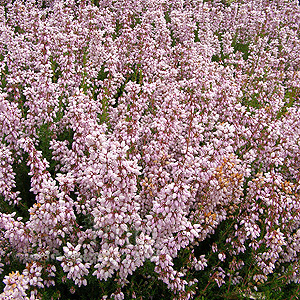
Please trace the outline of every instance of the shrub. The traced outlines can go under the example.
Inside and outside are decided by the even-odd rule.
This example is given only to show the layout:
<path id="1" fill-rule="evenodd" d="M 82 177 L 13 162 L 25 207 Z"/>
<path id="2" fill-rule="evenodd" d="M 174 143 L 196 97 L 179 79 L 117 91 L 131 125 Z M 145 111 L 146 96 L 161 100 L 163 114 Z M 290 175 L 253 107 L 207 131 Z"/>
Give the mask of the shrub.
<path id="1" fill-rule="evenodd" d="M 299 100 L 300 78 L 300 11 L 296 1 L 283 0 L 217 1 L 188 0 L 144 1 L 24 1 L 19 0 L 0 5 L 0 58 L 1 80 L 0 103 L 0 195 L 0 252 L 3 289 L 0 299 L 240 299 L 244 297 L 278 299 L 294 298 L 299 291 L 300 213 L 300 143 Z"/>

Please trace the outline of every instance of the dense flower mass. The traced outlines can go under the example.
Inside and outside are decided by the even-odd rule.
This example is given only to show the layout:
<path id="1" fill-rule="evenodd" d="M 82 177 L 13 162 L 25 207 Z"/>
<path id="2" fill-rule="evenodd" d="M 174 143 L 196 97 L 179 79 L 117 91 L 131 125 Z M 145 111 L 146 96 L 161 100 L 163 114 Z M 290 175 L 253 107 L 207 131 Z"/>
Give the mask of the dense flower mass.
<path id="1" fill-rule="evenodd" d="M 163 299 L 190 299 L 203 296 L 209 299 L 222 299 L 263 293 L 266 287 L 275 286 L 276 299 L 297 293 L 300 280 L 300 11 L 297 1 L 287 0 L 205 0 L 107 0 L 93 1 L 57 0 L 51 1 L 1 1 L 0 10 L 0 212 L 0 264 L 2 287 L 0 299 L 73 299 L 73 293 L 79 299 L 152 299 L 158 295 Z"/>

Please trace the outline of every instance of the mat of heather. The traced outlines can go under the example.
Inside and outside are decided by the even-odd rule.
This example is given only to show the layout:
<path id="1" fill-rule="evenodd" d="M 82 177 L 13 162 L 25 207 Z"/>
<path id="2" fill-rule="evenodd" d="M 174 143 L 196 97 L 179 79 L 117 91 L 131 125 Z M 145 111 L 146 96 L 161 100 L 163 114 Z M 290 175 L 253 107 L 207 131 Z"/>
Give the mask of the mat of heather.
<path id="1" fill-rule="evenodd" d="M 52 300 L 147 299 L 151 300 L 186 299 L 210 300 L 219 299 L 299 299 L 300 290 L 300 7 L 296 0 L 79 0 L 9 0 L 0 3 L 0 299 Z"/>

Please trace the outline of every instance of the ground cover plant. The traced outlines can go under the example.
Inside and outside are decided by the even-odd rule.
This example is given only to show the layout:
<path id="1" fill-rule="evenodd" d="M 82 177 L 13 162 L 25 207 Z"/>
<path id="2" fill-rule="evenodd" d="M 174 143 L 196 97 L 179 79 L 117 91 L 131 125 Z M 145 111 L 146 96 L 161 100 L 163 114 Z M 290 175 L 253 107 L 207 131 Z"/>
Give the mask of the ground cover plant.
<path id="1" fill-rule="evenodd" d="M 0 68 L 1 72 L 0 103 L 0 237 L 1 299 L 298 299 L 300 273 L 300 109 L 299 105 L 300 77 L 300 13 L 297 1 L 281 0 L 250 0 L 220 1 L 184 0 L 22 1 L 0 1 Z"/>

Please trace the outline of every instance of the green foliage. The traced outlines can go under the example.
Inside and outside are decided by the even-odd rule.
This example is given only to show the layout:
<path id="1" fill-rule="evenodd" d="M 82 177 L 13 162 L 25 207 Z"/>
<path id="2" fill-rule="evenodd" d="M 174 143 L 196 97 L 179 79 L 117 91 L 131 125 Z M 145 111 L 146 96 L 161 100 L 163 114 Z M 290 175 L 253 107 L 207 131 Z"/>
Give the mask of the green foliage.
<path id="1" fill-rule="evenodd" d="M 194 36 L 195 34 L 194 41 L 195 42 L 200 42 L 199 35 L 199 22 L 196 22 L 196 29 L 194 31 Z"/>
<path id="2" fill-rule="evenodd" d="M 122 25 L 119 20 L 118 18 L 116 21 L 116 26 L 115 24 L 116 28 L 115 26 L 115 31 L 112 36 L 113 36 L 113 40 L 114 40 L 118 37 L 120 36 L 120 30 L 122 29 Z"/>
<path id="3" fill-rule="evenodd" d="M 141 20 L 139 16 L 138 15 L 134 15 L 133 17 L 132 15 L 132 24 L 129 26 L 133 29 L 136 25 L 141 24 Z"/>
<path id="4" fill-rule="evenodd" d="M 1 83 L 0 87 L 3 89 L 6 87 L 7 83 L 6 77 L 8 73 L 8 67 L 6 62 L 5 65 L 4 70 L 2 70 L 1 75 Z M 1 63 L 4 59 L 4 57 L 1 53 L 0 58 Z"/>
<path id="5" fill-rule="evenodd" d="M 88 282 L 88 285 L 79 287 L 75 285 L 73 281 L 68 279 L 60 266 L 56 266 L 58 270 L 55 279 L 56 285 L 48 288 L 44 288 L 42 295 L 42 299 L 45 300 L 59 299 L 68 300 L 96 300 L 101 299 L 102 296 L 111 294 L 118 288 L 117 279 L 116 275 L 106 281 L 99 281 L 96 277 L 89 274 L 86 278 Z"/>
<path id="6" fill-rule="evenodd" d="M 91 0 L 91 3 L 97 7 L 99 7 L 99 2 L 101 1 L 97 0 Z"/>
<path id="7" fill-rule="evenodd" d="M 165 11 L 164 15 L 166 22 L 167 23 L 171 23 L 170 12 L 171 11 Z"/>
<path id="8" fill-rule="evenodd" d="M 234 40 L 232 44 L 232 46 L 234 49 L 234 53 L 236 53 L 238 51 L 244 54 L 242 55 L 244 60 L 247 60 L 250 53 L 249 52 L 249 45 L 251 44 L 247 43 L 243 43 L 237 42 Z"/>
<path id="9" fill-rule="evenodd" d="M 53 57 L 50 57 L 51 67 L 53 72 L 52 81 L 53 83 L 57 83 L 58 79 L 61 77 L 62 73 L 60 69 L 59 64 L 55 61 Z"/>
<path id="10" fill-rule="evenodd" d="M 25 221 L 29 220 L 29 214 L 28 210 L 35 202 L 35 195 L 30 191 L 31 185 L 31 177 L 27 174 L 29 174 L 30 170 L 26 163 L 27 159 L 27 155 L 24 155 L 23 161 L 19 164 L 15 163 L 13 165 L 13 169 L 16 175 L 15 178 L 16 186 L 15 190 L 20 192 L 20 193 L 19 197 L 22 199 L 17 206 L 13 207 L 11 205 L 10 209 L 7 205 L 5 212 L 10 213 L 8 212 L 12 209 L 17 212 L 17 216 L 23 217 L 24 222 Z"/>
<path id="11" fill-rule="evenodd" d="M 284 105 L 280 111 L 278 112 L 277 117 L 278 119 L 282 116 L 286 114 L 288 110 L 287 110 L 290 106 L 291 108 L 298 97 L 299 99 L 299 89 L 295 88 L 290 88 L 292 89 L 288 89 L 285 91 L 284 102 L 285 102 Z"/>
<path id="12" fill-rule="evenodd" d="M 129 282 L 125 289 L 126 289 L 125 295 L 125 299 L 129 300 L 133 298 L 132 296 L 135 295 L 137 299 L 151 299 L 155 300 L 166 299 L 172 299 L 172 295 L 165 284 L 164 284 L 158 279 L 157 275 L 154 271 L 155 264 L 147 260 L 146 260 L 143 266 L 137 269 L 132 275 L 128 277 Z"/>
<path id="13" fill-rule="evenodd" d="M 50 148 L 50 141 L 52 140 L 53 134 L 50 130 L 49 128 L 49 124 L 45 123 L 47 124 L 43 124 L 38 130 L 39 141 L 39 145 L 37 146 L 37 150 L 42 151 L 43 156 L 50 164 L 49 171 L 51 175 L 55 175 L 54 174 L 55 167 L 57 163 L 56 162 L 52 160 L 52 151 Z"/>
<path id="14" fill-rule="evenodd" d="M 232 40 L 231 46 L 233 47 L 233 53 L 240 52 L 242 53 L 243 60 L 247 60 L 249 56 L 250 52 L 249 47 L 250 43 L 249 42 L 245 43 L 242 42 L 237 40 L 237 33 L 236 35 Z M 215 34 L 217 35 L 220 43 L 220 47 L 221 49 L 220 53 L 212 55 L 212 62 L 220 62 L 224 63 L 225 59 L 229 58 L 229 54 L 224 53 L 223 42 L 223 33 L 221 32 L 216 32 Z M 193 31 L 195 32 L 195 42 L 199 42 L 200 41 L 198 35 L 199 28 L 199 24 L 197 22 L 197 30 Z"/>

